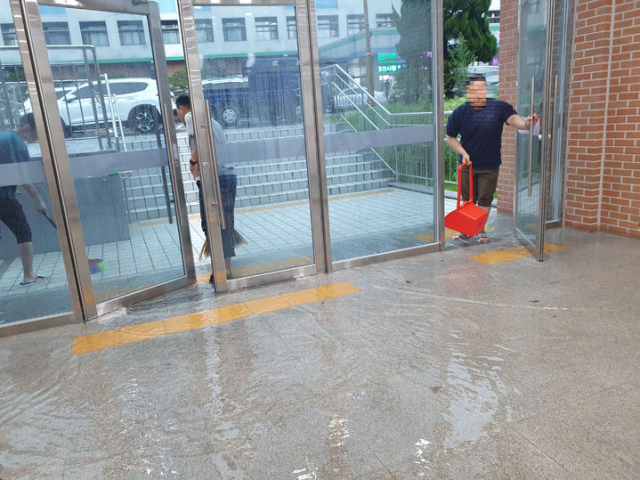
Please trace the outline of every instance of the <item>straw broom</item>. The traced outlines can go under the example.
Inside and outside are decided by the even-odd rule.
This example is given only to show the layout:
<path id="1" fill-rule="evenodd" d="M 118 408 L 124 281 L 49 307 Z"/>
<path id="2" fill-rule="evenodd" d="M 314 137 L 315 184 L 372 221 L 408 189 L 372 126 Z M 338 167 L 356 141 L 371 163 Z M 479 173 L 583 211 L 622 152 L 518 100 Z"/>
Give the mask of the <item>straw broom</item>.
<path id="1" fill-rule="evenodd" d="M 211 254 L 209 246 L 209 242 L 205 240 L 200 252 L 199 258 L 201 261 L 205 258 L 210 258 Z M 234 248 L 240 245 L 247 244 L 247 240 L 234 228 Z"/>

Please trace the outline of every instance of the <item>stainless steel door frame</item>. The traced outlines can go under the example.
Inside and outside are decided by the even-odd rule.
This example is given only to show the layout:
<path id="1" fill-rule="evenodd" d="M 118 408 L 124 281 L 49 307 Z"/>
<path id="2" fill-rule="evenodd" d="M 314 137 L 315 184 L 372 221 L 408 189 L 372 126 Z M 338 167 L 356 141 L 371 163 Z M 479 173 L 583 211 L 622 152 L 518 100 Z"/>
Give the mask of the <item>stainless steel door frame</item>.
<path id="1" fill-rule="evenodd" d="M 178 0 L 178 9 L 186 61 L 199 160 L 201 164 L 201 178 L 207 215 L 207 222 L 209 234 L 215 288 L 217 292 L 232 291 L 253 286 L 291 279 L 326 271 L 331 264 L 330 255 L 327 251 L 328 239 L 328 217 L 325 166 L 321 156 L 323 137 L 317 134 L 317 118 L 315 114 L 321 104 L 319 74 L 319 67 L 312 68 L 311 43 L 309 39 L 310 10 L 305 0 Z M 216 207 L 221 197 L 214 180 L 212 166 L 215 162 L 215 153 L 207 140 L 205 116 L 209 114 L 203 107 L 205 105 L 195 26 L 193 6 L 292 6 L 296 7 L 297 37 L 301 79 L 302 110 L 305 128 L 305 142 L 311 213 L 312 234 L 315 264 L 228 280 L 225 271 L 219 213 Z M 201 159 L 210 159 L 207 163 Z M 317 82 L 312 81 L 317 75 Z"/>
<path id="2" fill-rule="evenodd" d="M 209 139 L 211 133 L 207 131 L 207 125 L 205 103 L 195 26 L 195 19 L 192 2 L 188 0 L 178 0 L 178 9 L 179 21 L 184 51 L 195 135 L 196 148 L 200 165 L 200 178 L 204 200 L 209 247 L 211 253 L 212 273 L 216 292 L 225 293 L 228 289 L 222 243 L 221 222 L 218 205 L 221 200 L 221 196 L 216 186 L 213 166 L 216 159 L 213 144 Z"/>
<path id="3" fill-rule="evenodd" d="M 61 227 L 67 224 L 63 207 L 63 200 L 59 186 L 63 178 L 57 166 L 53 161 L 53 156 L 50 139 L 44 123 L 44 114 L 41 108 L 41 83 L 36 81 L 37 71 L 33 61 L 35 54 L 32 43 L 28 41 L 29 33 L 29 25 L 22 20 L 27 17 L 20 0 L 10 0 L 10 6 L 12 13 L 19 50 L 28 91 L 28 96 L 31 100 L 38 138 L 40 139 L 42 162 L 52 207 L 53 216 L 57 225 L 62 226 L 56 230 L 65 269 L 72 306 L 72 313 L 49 316 L 17 322 L 3 326 L 0 330 L 0 337 L 2 337 L 65 324 L 81 322 L 83 318 L 82 304 L 71 251 L 71 240 L 68 236 L 68 229 Z"/>
<path id="4" fill-rule="evenodd" d="M 21 4 L 29 37 L 35 76 L 39 79 L 41 90 L 40 100 L 43 106 L 46 129 L 52 152 L 52 158 L 58 172 L 62 214 L 56 219 L 63 220 L 69 237 L 69 248 L 78 289 L 83 318 L 88 320 L 130 304 L 148 299 L 195 282 L 195 269 L 190 238 L 187 212 L 183 189 L 175 126 L 170 120 L 173 116 L 166 63 L 162 38 L 159 10 L 157 3 L 137 2 L 123 0 L 10 0 Z M 172 185 L 178 222 L 185 276 L 97 304 L 92 285 L 71 171 L 54 88 L 52 70 L 47 56 L 35 53 L 47 51 L 39 10 L 40 5 L 104 11 L 114 13 L 136 14 L 147 17 L 158 85 L 159 101 L 167 121 L 163 122 L 170 166 L 172 170 Z"/>
<path id="5" fill-rule="evenodd" d="M 538 261 L 544 261 L 545 246 L 547 183 L 547 172 L 550 166 L 551 146 L 554 142 L 552 137 L 557 134 L 551 127 L 553 116 L 553 105 L 559 100 L 551 97 L 554 89 L 552 83 L 552 64 L 553 34 L 555 10 L 553 1 L 547 3 L 546 21 L 547 29 L 546 34 L 545 57 L 542 98 L 552 100 L 547 102 L 539 120 L 540 126 L 540 133 L 542 140 L 540 150 L 540 170 L 538 184 L 538 217 L 536 225 L 536 239 L 533 243 L 524 232 L 520 231 L 517 225 L 519 202 L 518 203 L 519 187 L 517 164 L 516 159 L 516 177 L 514 194 L 515 198 L 514 207 L 514 217 L 516 221 L 515 235 L 529 250 Z M 519 31 L 523 31 L 524 5 L 519 3 Z M 523 72 L 518 70 L 518 84 L 521 85 Z M 533 141 L 532 135 L 533 129 L 531 129 L 529 141 Z M 531 167 L 528 173 L 531 183 Z M 533 158 L 529 158 L 530 165 Z"/>

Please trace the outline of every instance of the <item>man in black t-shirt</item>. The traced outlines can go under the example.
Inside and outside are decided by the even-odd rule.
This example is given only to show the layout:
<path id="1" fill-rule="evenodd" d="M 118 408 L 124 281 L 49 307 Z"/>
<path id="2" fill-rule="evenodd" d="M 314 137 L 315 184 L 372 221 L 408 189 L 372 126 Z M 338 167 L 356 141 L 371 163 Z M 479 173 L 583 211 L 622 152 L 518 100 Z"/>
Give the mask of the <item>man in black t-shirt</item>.
<path id="1" fill-rule="evenodd" d="M 532 122 L 537 122 L 537 115 L 533 114 L 525 119 L 519 116 L 512 106 L 506 102 L 486 97 L 486 81 L 483 75 L 474 74 L 467 81 L 467 97 L 469 101 L 455 109 L 449 118 L 446 129 L 447 141 L 453 150 L 459 154 L 459 164 L 473 164 L 474 202 L 489 213 L 498 182 L 499 168 L 501 164 L 501 142 L 503 125 L 506 124 L 519 130 L 528 130 Z M 463 168 L 461 181 L 463 202 L 469 200 L 468 175 L 468 168 Z M 484 230 L 478 234 L 478 241 L 482 243 L 489 242 Z M 453 239 L 469 239 L 467 235 L 460 233 Z M 460 134 L 461 140 L 457 139 Z"/>

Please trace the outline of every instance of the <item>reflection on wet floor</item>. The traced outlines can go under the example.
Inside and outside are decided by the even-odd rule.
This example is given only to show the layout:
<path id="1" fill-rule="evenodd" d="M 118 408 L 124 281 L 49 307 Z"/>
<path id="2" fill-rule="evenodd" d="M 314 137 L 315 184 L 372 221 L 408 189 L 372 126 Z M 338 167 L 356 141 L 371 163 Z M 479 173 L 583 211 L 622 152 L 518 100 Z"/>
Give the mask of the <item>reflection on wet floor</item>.
<path id="1" fill-rule="evenodd" d="M 61 478 L 382 479 L 439 478 L 636 478 L 639 470 L 640 382 L 638 378 L 640 327 L 637 321 L 640 249 L 637 240 L 605 234 L 560 230 L 548 232 L 548 242 L 566 247 L 539 264 L 531 256 L 492 265 L 473 260 L 471 256 L 517 246 L 517 241 L 502 229 L 498 218 L 490 245 L 447 243 L 447 251 L 296 280 L 237 293 L 213 296 L 209 285 L 196 285 L 81 326 L 70 326 L 0 339 L 0 478 Z M 254 314 L 188 329 L 163 322 L 164 335 L 154 335 L 155 322 L 184 317 L 216 309 L 233 309 L 252 304 Z M 125 342 L 81 355 L 70 355 L 74 338 L 117 331 Z M 359 290 L 356 294 L 304 300 L 304 292 L 345 281 Z M 298 304 L 269 309 L 264 298 L 300 298 Z"/>

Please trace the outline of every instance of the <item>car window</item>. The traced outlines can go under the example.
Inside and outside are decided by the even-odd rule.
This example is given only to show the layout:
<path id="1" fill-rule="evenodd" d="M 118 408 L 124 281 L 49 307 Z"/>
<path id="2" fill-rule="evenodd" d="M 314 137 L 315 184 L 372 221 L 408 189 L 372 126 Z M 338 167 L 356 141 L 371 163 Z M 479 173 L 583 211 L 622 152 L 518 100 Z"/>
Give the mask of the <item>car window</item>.
<path id="1" fill-rule="evenodd" d="M 136 93 L 143 91 L 147 88 L 147 84 L 142 82 L 132 82 L 130 83 L 111 83 L 110 88 L 111 92 L 116 95 L 124 95 Z"/>
<path id="2" fill-rule="evenodd" d="M 80 88 L 74 93 L 72 94 L 78 99 L 86 99 L 91 97 L 91 92 L 90 87 L 86 86 L 81 88 Z"/>

